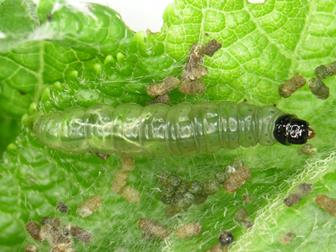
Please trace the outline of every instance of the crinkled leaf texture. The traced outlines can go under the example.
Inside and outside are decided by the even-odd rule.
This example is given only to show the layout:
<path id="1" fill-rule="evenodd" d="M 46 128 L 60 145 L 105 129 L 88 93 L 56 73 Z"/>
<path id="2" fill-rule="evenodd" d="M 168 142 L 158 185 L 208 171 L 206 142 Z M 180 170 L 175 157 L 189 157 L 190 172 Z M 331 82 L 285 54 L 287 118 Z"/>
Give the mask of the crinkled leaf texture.
<path id="1" fill-rule="evenodd" d="M 159 157 L 155 159 L 144 157 L 135 159 L 135 169 L 128 179 L 130 185 L 140 191 L 141 200 L 138 205 L 129 203 L 111 190 L 112 181 L 120 166 L 120 159 L 116 155 L 104 162 L 90 153 L 75 156 L 58 152 L 40 144 L 25 127 L 4 153 L 0 169 L 0 251 L 21 251 L 26 244 L 35 244 L 43 251 L 48 251 L 48 244 L 33 241 L 24 228 L 29 220 L 40 221 L 44 216 L 58 217 L 64 222 L 79 225 L 94 234 L 90 244 L 74 243 L 77 251 L 204 251 L 215 245 L 222 230 L 232 230 L 236 241 L 229 251 L 336 251 L 335 234 L 336 220 L 317 207 L 313 200 L 320 192 L 336 198 L 336 163 L 335 142 L 336 120 L 335 77 L 325 81 L 331 90 L 330 98 L 322 102 L 313 96 L 305 86 L 288 99 L 280 99 L 277 92 L 279 84 L 297 72 L 311 78 L 315 66 L 335 60 L 336 28 L 336 2 L 332 0 L 290 1 L 268 0 L 263 4 L 255 5 L 243 0 L 177 0 L 165 10 L 163 27 L 160 33 L 135 33 L 128 29 L 115 12 L 107 7 L 91 4 L 85 12 L 74 9 L 61 1 L 41 0 L 38 6 L 23 0 L 1 0 L 0 8 L 0 106 L 3 117 L 19 118 L 25 113 L 33 113 L 34 109 L 45 112 L 76 106 L 85 107 L 101 103 L 113 105 L 129 102 L 145 104 L 151 102 L 145 91 L 146 85 L 169 76 L 179 76 L 191 45 L 215 39 L 224 45 L 213 57 L 204 60 L 209 72 L 205 79 L 208 91 L 202 96 L 186 97 L 176 93 L 172 94 L 172 102 L 216 100 L 240 101 L 244 99 L 256 104 L 275 104 L 284 111 L 296 114 L 310 122 L 317 134 L 311 142 L 319 151 L 314 157 L 308 158 L 298 153 L 298 147 L 276 145 L 269 147 L 260 146 L 187 157 Z M 253 177 L 237 192 L 231 195 L 222 190 L 209 197 L 205 203 L 193 207 L 173 218 L 166 217 L 163 204 L 159 201 L 157 175 L 164 171 L 172 172 L 186 179 L 206 180 L 235 159 L 243 160 L 251 169 Z M 202 234 L 194 238 L 181 240 L 172 234 L 163 241 L 145 239 L 138 227 L 137 221 L 143 217 L 159 220 L 170 228 L 186 223 L 201 222 Z M 303 182 L 313 184 L 313 192 L 297 205 L 290 208 L 284 207 L 283 200 L 294 187 Z M 91 216 L 84 219 L 77 215 L 76 210 L 83 201 L 94 194 L 104 199 L 101 208 Z M 247 230 L 233 220 L 234 213 L 243 207 L 247 210 L 255 225 Z M 55 207 L 59 201 L 65 202 L 70 208 L 68 215 L 58 212 Z M 290 244 L 283 244 L 280 239 L 288 232 L 295 232 L 296 236 Z M 242 196 L 248 192 L 252 202 L 245 206 Z M 10 123 L 1 123 L 1 130 L 13 128 Z"/>

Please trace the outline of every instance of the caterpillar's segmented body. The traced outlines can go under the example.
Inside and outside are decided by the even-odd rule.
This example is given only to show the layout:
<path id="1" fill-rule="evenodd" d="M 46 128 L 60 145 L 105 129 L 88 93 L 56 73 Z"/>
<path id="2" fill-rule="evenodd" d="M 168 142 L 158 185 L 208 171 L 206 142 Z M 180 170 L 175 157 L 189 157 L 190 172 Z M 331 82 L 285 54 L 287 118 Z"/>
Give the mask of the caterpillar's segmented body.
<path id="1" fill-rule="evenodd" d="M 48 146 L 62 151 L 82 153 L 86 152 L 126 154 L 131 155 L 148 153 L 153 154 L 163 154 L 208 153 L 223 148 L 234 148 L 240 146 L 252 146 L 257 144 L 270 145 L 276 142 L 274 131 L 277 119 L 286 114 L 272 106 L 264 106 L 260 107 L 244 103 L 235 104 L 230 102 L 212 102 L 199 104 L 182 103 L 175 105 L 155 104 L 144 106 L 133 104 L 123 104 L 113 108 L 106 105 L 101 105 L 85 109 L 69 109 L 65 111 L 36 116 L 32 126 L 33 131 L 40 141 Z"/>

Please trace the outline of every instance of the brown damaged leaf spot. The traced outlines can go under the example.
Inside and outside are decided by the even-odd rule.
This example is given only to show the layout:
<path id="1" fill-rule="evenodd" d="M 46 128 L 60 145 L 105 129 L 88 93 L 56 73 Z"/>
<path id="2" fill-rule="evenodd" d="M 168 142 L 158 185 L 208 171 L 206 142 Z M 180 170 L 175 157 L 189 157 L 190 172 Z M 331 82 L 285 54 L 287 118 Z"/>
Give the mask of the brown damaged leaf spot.
<path id="1" fill-rule="evenodd" d="M 77 226 L 71 226 L 70 229 L 70 233 L 74 238 L 79 240 L 83 242 L 84 243 L 89 243 L 91 240 L 91 234 L 87 231 L 84 229 Z"/>
<path id="2" fill-rule="evenodd" d="M 227 252 L 228 250 L 228 246 L 223 246 L 219 244 L 214 245 L 211 249 L 210 249 L 206 252 Z"/>
<path id="3" fill-rule="evenodd" d="M 170 102 L 170 98 L 168 94 L 164 94 L 164 95 L 157 96 L 153 101 L 153 103 L 159 103 L 168 104 Z"/>
<path id="4" fill-rule="evenodd" d="M 302 183 L 298 185 L 297 189 L 298 193 L 302 195 L 303 196 L 304 196 L 311 192 L 312 190 L 312 184 L 306 183 Z"/>
<path id="5" fill-rule="evenodd" d="M 82 217 L 83 218 L 89 217 L 91 215 L 99 209 L 102 203 L 102 201 L 101 197 L 96 195 L 86 200 L 77 210 L 78 215 Z"/>
<path id="6" fill-rule="evenodd" d="M 206 74 L 205 72 L 207 72 L 205 67 L 200 66 L 200 65 L 203 61 L 203 57 L 204 55 L 202 51 L 202 46 L 200 45 L 193 45 L 189 54 L 189 57 L 183 73 L 182 78 L 183 81 L 187 80 L 192 81 L 200 78 Z"/>
<path id="7" fill-rule="evenodd" d="M 213 39 L 206 44 L 202 45 L 197 44 L 193 45 L 190 51 L 187 62 L 185 65 L 182 75 L 181 80 L 175 77 L 170 76 L 166 78 L 161 82 L 150 85 L 147 88 L 147 94 L 152 97 L 155 98 L 153 102 L 156 103 L 168 103 L 170 99 L 168 94 L 175 89 L 180 85 L 179 90 L 181 93 L 189 95 L 202 94 L 206 91 L 206 87 L 200 79 L 209 73 L 206 67 L 202 65 L 204 56 L 213 56 L 215 52 L 221 48 L 221 44 Z"/>
<path id="8" fill-rule="evenodd" d="M 26 228 L 27 232 L 31 235 L 31 237 L 35 240 L 41 241 L 42 239 L 40 235 L 41 227 L 41 225 L 35 222 L 31 221 L 26 224 Z"/>
<path id="9" fill-rule="evenodd" d="M 139 220 L 138 225 L 140 229 L 141 229 L 145 236 L 145 237 L 152 238 L 156 238 L 162 240 L 166 238 L 170 233 L 170 231 L 164 226 L 160 224 L 156 221 L 149 219 L 148 219 L 143 218 Z"/>
<path id="10" fill-rule="evenodd" d="M 326 99 L 329 97 L 330 93 L 329 89 L 326 85 L 321 79 L 317 78 L 313 78 L 308 81 L 308 85 L 311 91 L 317 98 L 322 99 Z"/>
<path id="11" fill-rule="evenodd" d="M 59 202 L 56 207 L 57 210 L 62 213 L 68 213 L 68 206 L 63 202 Z"/>
<path id="12" fill-rule="evenodd" d="M 192 181 L 187 181 L 173 175 L 165 174 L 159 176 L 160 187 L 160 199 L 163 203 L 167 204 L 166 213 L 167 216 L 172 216 L 180 212 L 185 211 L 193 204 L 200 204 L 204 202 L 209 195 L 216 193 L 223 184 L 225 189 L 230 192 L 234 192 L 244 184 L 250 177 L 250 170 L 240 160 L 236 160 L 234 163 L 226 167 L 226 170 L 223 170 L 216 173 L 213 179 L 209 179 L 203 182 L 200 182 L 196 180 Z M 247 220 L 243 223 L 248 227 L 253 224 Z"/>
<path id="13" fill-rule="evenodd" d="M 325 65 L 321 65 L 315 68 L 315 75 L 320 79 L 324 79 L 328 77 L 332 76 L 336 74 L 336 61 Z"/>
<path id="14" fill-rule="evenodd" d="M 180 80 L 174 77 L 167 77 L 160 83 L 153 84 L 148 86 L 147 89 L 147 94 L 152 97 L 156 97 L 166 95 L 170 92 L 176 88 L 177 88 L 180 83 Z"/>
<path id="15" fill-rule="evenodd" d="M 202 65 L 203 63 L 203 59 L 205 55 L 213 56 L 215 52 L 221 48 L 221 44 L 215 40 L 211 40 L 211 41 L 204 45 L 193 45 L 190 51 L 188 60 L 183 72 L 182 77 L 182 81 L 179 90 L 181 93 L 189 95 L 201 94 L 205 93 L 206 89 L 205 85 L 200 79 L 204 76 L 208 74 L 208 71 L 206 67 Z"/>
<path id="16" fill-rule="evenodd" d="M 214 53 L 218 51 L 222 46 L 217 40 L 214 39 L 210 41 L 205 45 L 204 45 L 202 49 L 204 54 L 211 57 L 215 54 Z"/>
<path id="17" fill-rule="evenodd" d="M 27 244 L 24 251 L 27 252 L 37 252 L 38 251 L 36 246 L 31 244 L 28 245 Z"/>
<path id="18" fill-rule="evenodd" d="M 112 183 L 112 191 L 116 193 L 120 193 L 125 186 L 127 185 L 127 181 L 129 174 L 129 172 L 122 169 L 118 171 L 117 172 L 114 179 Z"/>
<path id="19" fill-rule="evenodd" d="M 190 67 L 189 67 L 187 71 L 186 70 L 183 76 L 183 82 L 192 82 L 192 83 L 200 79 L 204 76 L 208 74 L 208 72 L 207 68 L 201 65 L 194 65 Z"/>
<path id="20" fill-rule="evenodd" d="M 298 203 L 301 199 L 301 197 L 297 194 L 291 194 L 289 195 L 288 196 L 288 197 L 284 199 L 284 204 L 289 207 L 290 207 Z"/>
<path id="21" fill-rule="evenodd" d="M 299 185 L 298 185 L 294 191 L 294 193 L 289 194 L 284 200 L 284 204 L 289 207 L 290 207 L 296 204 L 304 197 L 312 191 L 312 185 L 307 183 L 303 183 Z"/>
<path id="22" fill-rule="evenodd" d="M 327 212 L 331 215 L 335 217 L 336 217 L 336 199 L 329 197 L 325 195 L 318 195 L 315 200 L 316 203 L 319 207 Z"/>
<path id="23" fill-rule="evenodd" d="M 246 205 L 251 203 L 252 202 L 251 197 L 249 194 L 250 193 L 246 193 L 244 194 L 243 195 L 243 203 Z"/>
<path id="24" fill-rule="evenodd" d="M 136 189 L 132 187 L 127 185 L 127 181 L 129 176 L 129 174 L 134 168 L 134 161 L 132 158 L 128 157 L 123 157 L 122 160 L 121 164 L 122 168 L 118 170 L 112 182 L 112 191 L 119 194 L 121 196 L 125 199 L 130 203 L 134 203 L 136 204 L 140 203 L 140 193 Z"/>
<path id="25" fill-rule="evenodd" d="M 73 248 L 66 244 L 58 244 L 54 246 L 51 250 L 51 252 L 75 252 L 75 250 Z"/>
<path id="26" fill-rule="evenodd" d="M 206 67 L 202 65 L 203 63 L 203 59 L 205 55 L 209 56 L 213 56 L 215 52 L 221 48 L 221 44 L 215 40 L 210 40 L 207 44 L 203 45 L 193 45 L 189 54 L 189 57 L 186 64 L 182 75 L 182 79 L 181 84 L 179 90 L 181 93 L 189 95 L 202 94 L 206 91 L 206 87 L 203 82 L 199 81 L 202 77 L 208 74 L 208 71 Z"/>
<path id="27" fill-rule="evenodd" d="M 331 63 L 326 65 L 321 65 L 315 68 L 315 73 L 316 77 L 313 78 L 308 81 L 308 86 L 311 91 L 317 98 L 322 99 L 328 99 L 330 91 L 323 81 L 323 79 L 336 74 L 336 62 Z M 305 78 L 297 73 L 290 79 L 286 81 L 281 85 L 279 87 L 279 95 L 286 98 L 289 97 L 300 88 L 304 86 L 306 82 Z"/>
<path id="28" fill-rule="evenodd" d="M 28 222 L 27 226 L 30 231 L 31 236 L 33 234 L 36 239 L 34 240 L 42 241 L 46 241 L 51 248 L 50 252 L 51 251 L 58 251 L 69 252 L 74 251 L 73 246 L 73 239 L 79 240 L 86 244 L 90 242 L 91 238 L 91 234 L 87 231 L 79 227 L 70 224 L 64 225 L 59 218 L 47 217 L 42 219 L 41 224 L 34 222 Z M 27 246 L 25 251 L 35 251 L 33 250 L 27 250 L 28 246 Z"/>
<path id="29" fill-rule="evenodd" d="M 306 81 L 304 77 L 300 75 L 295 75 L 295 76 L 288 80 L 283 83 L 279 88 L 279 95 L 286 98 L 291 96 L 297 90 L 305 85 Z"/>
<path id="30" fill-rule="evenodd" d="M 296 235 L 296 234 L 292 232 L 289 232 L 287 233 L 281 237 L 280 242 L 281 243 L 285 245 L 287 245 L 295 239 Z"/>
<path id="31" fill-rule="evenodd" d="M 241 186 L 245 184 L 245 183 L 251 176 L 250 170 L 242 164 L 240 166 L 238 163 L 238 168 L 235 168 L 235 163 L 234 166 L 233 166 L 235 170 L 232 172 L 224 182 L 224 187 L 226 191 L 230 192 L 234 192 L 238 190 Z"/>
<path id="32" fill-rule="evenodd" d="M 220 184 L 214 179 L 212 180 L 208 180 L 204 182 L 204 193 L 208 195 L 210 195 L 214 194 L 219 190 L 220 186 Z"/>
<path id="33" fill-rule="evenodd" d="M 236 213 L 234 218 L 235 218 L 236 221 L 241 224 L 247 228 L 249 228 L 253 226 L 253 224 L 251 220 L 249 219 L 248 214 L 246 210 L 247 209 L 239 209 Z"/>
<path id="34" fill-rule="evenodd" d="M 314 145 L 307 143 L 309 144 L 305 144 L 299 149 L 299 153 L 302 154 L 309 156 L 313 156 L 314 155 L 317 153 L 317 149 L 318 148 L 314 147 Z"/>
<path id="35" fill-rule="evenodd" d="M 139 204 L 140 202 L 140 195 L 139 191 L 138 191 L 132 187 L 128 186 L 125 186 L 121 192 L 120 194 L 130 203 Z"/>
<path id="36" fill-rule="evenodd" d="M 187 223 L 189 224 L 185 224 L 179 227 L 175 230 L 175 234 L 178 238 L 183 239 L 184 239 L 196 236 L 200 234 L 202 229 L 202 227 L 200 223 Z"/>
<path id="37" fill-rule="evenodd" d="M 128 156 L 123 156 L 121 159 L 122 166 L 122 170 L 128 171 L 132 171 L 134 168 L 134 159 Z"/>
<path id="38" fill-rule="evenodd" d="M 196 80 L 194 81 L 186 80 L 184 81 L 183 81 L 179 88 L 179 91 L 184 94 L 190 95 L 201 94 L 205 93 L 206 89 L 206 86 L 200 81 Z"/>
<path id="39" fill-rule="evenodd" d="M 207 199 L 208 195 L 209 188 L 205 188 L 205 185 L 209 186 L 208 183 L 202 183 L 196 180 L 192 181 L 188 181 L 180 178 L 180 177 L 173 175 L 166 174 L 162 174 L 159 178 L 160 186 L 160 200 L 164 203 L 168 205 L 166 209 L 166 216 L 172 216 L 182 211 L 186 211 L 191 205 L 196 204 L 201 204 Z M 214 185 L 212 185 L 210 190 L 213 190 Z"/>
<path id="40" fill-rule="evenodd" d="M 189 57 L 183 73 L 182 78 L 183 81 L 188 80 L 193 81 L 199 79 L 205 75 L 207 74 L 207 70 L 204 66 L 200 65 L 203 63 L 203 59 L 205 55 L 212 56 L 217 51 L 221 48 L 221 44 L 215 40 L 211 40 L 211 41 L 204 45 L 193 45 L 189 54 Z"/>
<path id="41" fill-rule="evenodd" d="M 43 219 L 42 224 L 41 230 L 40 234 L 42 239 L 47 241 L 51 247 L 57 247 L 58 245 L 70 248 L 72 247 L 72 240 L 67 231 L 65 231 L 63 226 L 58 218 L 52 218 L 48 217 Z"/>

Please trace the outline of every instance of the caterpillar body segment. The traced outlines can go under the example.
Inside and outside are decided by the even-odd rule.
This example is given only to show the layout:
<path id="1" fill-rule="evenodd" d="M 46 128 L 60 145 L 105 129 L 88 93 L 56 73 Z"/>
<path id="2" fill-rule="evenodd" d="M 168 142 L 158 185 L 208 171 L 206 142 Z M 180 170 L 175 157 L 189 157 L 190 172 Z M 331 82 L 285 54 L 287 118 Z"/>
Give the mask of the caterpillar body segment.
<path id="1" fill-rule="evenodd" d="M 266 106 L 260 107 L 244 103 L 235 104 L 230 102 L 210 102 L 198 104 L 182 103 L 172 106 L 161 104 L 153 104 L 146 106 L 142 106 L 135 104 L 123 104 L 116 107 L 111 107 L 107 105 L 101 105 L 86 109 L 72 108 L 62 112 L 55 112 L 43 115 L 37 115 L 32 124 L 32 129 L 34 133 L 41 142 L 52 148 L 67 152 L 75 152 L 79 153 L 90 152 L 112 154 L 111 153 L 132 155 L 141 154 L 163 154 L 209 153 L 222 148 L 232 149 L 240 146 L 249 147 L 257 144 L 270 145 L 278 141 L 285 144 L 292 143 L 287 140 L 293 116 L 287 115 L 273 106 Z M 296 137 L 302 137 L 296 133 Z M 303 126 L 308 127 L 307 123 Z"/>

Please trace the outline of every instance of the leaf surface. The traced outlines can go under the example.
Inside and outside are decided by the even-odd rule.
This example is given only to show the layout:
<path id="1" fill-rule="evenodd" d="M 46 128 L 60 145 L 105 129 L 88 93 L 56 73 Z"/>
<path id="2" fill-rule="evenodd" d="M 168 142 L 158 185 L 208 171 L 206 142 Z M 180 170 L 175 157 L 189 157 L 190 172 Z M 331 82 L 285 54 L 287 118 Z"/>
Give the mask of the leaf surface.
<path id="1" fill-rule="evenodd" d="M 53 1 L 42 1 L 38 7 L 27 1 L 7 0 L 0 3 L 0 30 L 6 38 L 0 40 L 0 108 L 4 115 L 17 118 L 36 109 L 44 113 L 74 106 L 87 107 L 102 103 L 113 105 L 129 102 L 148 104 L 150 100 L 145 91 L 146 86 L 169 76 L 180 76 L 191 45 L 216 39 L 224 46 L 212 57 L 207 57 L 204 63 L 209 72 L 204 81 L 207 86 L 206 95 L 189 97 L 173 92 L 172 103 L 178 103 L 186 100 L 195 103 L 208 100 L 229 100 L 237 102 L 245 99 L 254 104 L 275 104 L 284 111 L 295 114 L 311 123 L 317 135 L 311 142 L 319 151 L 311 159 L 299 154 L 297 146 L 260 146 L 221 151 L 207 155 L 180 157 L 136 158 L 134 169 L 127 182 L 139 191 L 141 199 L 139 205 L 131 204 L 112 191 L 112 182 L 121 166 L 119 157 L 114 156 L 104 161 L 89 153 L 71 155 L 50 149 L 38 142 L 24 125 L 20 134 L 3 155 L 0 172 L 0 251 L 20 251 L 25 245 L 34 243 L 43 251 L 49 251 L 46 243 L 34 242 L 24 228 L 29 220 L 40 221 L 44 216 L 58 217 L 65 223 L 71 223 L 82 227 L 94 235 L 90 244 L 74 243 L 77 251 L 152 251 L 205 251 L 217 244 L 220 231 L 231 230 L 236 238 L 231 251 L 316 251 L 317 246 L 322 251 L 334 251 L 333 234 L 336 220 L 314 204 L 315 195 L 323 193 L 336 198 L 334 167 L 335 163 L 335 148 L 334 133 L 336 129 L 335 94 L 334 76 L 325 81 L 330 88 L 330 97 L 324 101 L 316 99 L 305 86 L 288 99 L 280 99 L 277 86 L 297 72 L 308 78 L 312 77 L 316 66 L 334 61 L 336 36 L 336 4 L 333 0 L 293 1 L 268 0 L 265 4 L 254 5 L 242 0 L 221 1 L 209 0 L 177 0 L 165 10 L 164 25 L 160 33 L 134 33 L 121 21 L 118 14 L 106 7 L 91 4 L 85 13 L 64 4 L 55 9 Z M 236 159 L 243 160 L 251 170 L 252 178 L 233 195 L 222 190 L 211 196 L 202 204 L 193 206 L 176 217 L 165 217 L 164 206 L 159 199 L 157 176 L 166 170 L 185 179 L 205 181 Z M 172 230 L 184 223 L 201 222 L 202 234 L 194 238 L 182 240 L 172 234 L 164 241 L 145 239 L 138 227 L 139 218 L 157 219 Z M 288 209 L 283 203 L 284 198 L 300 183 L 313 183 L 313 192 L 298 204 Z M 103 200 L 101 208 L 88 218 L 81 218 L 76 211 L 85 199 L 98 194 Z M 234 214 L 244 207 L 255 225 L 247 230 L 234 220 Z M 68 215 L 57 212 L 56 204 L 64 201 L 70 209 Z M 280 239 L 288 232 L 295 232 L 296 236 L 290 244 L 283 244 Z M 247 204 L 242 200 L 247 192 L 252 201 Z M 4 128 L 12 127 L 1 124 Z"/>

